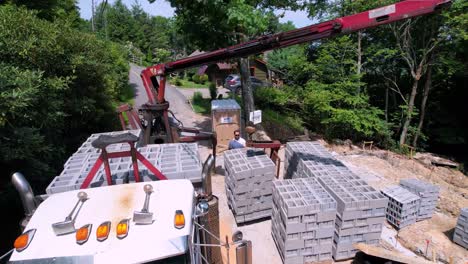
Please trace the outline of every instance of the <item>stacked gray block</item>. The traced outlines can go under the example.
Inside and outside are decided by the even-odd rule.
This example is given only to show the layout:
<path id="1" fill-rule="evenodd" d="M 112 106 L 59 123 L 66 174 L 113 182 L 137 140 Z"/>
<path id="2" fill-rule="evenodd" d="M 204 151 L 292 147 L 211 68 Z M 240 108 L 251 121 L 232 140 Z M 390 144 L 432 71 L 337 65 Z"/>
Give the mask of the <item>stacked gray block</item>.
<path id="1" fill-rule="evenodd" d="M 466 208 L 462 208 L 460 214 L 458 218 L 457 224 L 454 230 L 454 234 L 453 241 L 466 249 L 468 249 L 468 207 Z"/>
<path id="2" fill-rule="evenodd" d="M 298 179 L 278 181 L 273 182 L 272 230 L 272 235 L 282 259 L 284 263 L 290 264 L 312 262 L 328 260 L 332 260 L 332 250 L 335 227 L 336 207 L 336 202 L 314 178 Z"/>
<path id="3" fill-rule="evenodd" d="M 392 185 L 385 188 L 380 191 L 389 199 L 389 203 L 387 207 L 387 221 L 399 229 L 407 226 L 412 224 L 416 222 L 418 215 L 418 210 L 421 198 L 402 187 L 397 185 Z"/>
<path id="4" fill-rule="evenodd" d="M 380 239 L 382 228 L 385 221 L 386 209 L 389 200 L 383 195 L 365 182 L 354 175 L 335 175 L 333 176 L 323 176 L 317 179 L 337 202 L 337 213 L 335 223 L 335 233 L 333 249 L 333 256 L 335 260 L 341 260 L 354 257 L 357 251 L 352 244 L 359 243 L 378 244 Z"/>
<path id="5" fill-rule="evenodd" d="M 138 149 L 142 155 L 146 158 L 165 176 L 169 179 L 188 179 L 194 182 L 201 182 L 202 165 L 198 151 L 198 145 L 195 143 L 174 143 L 170 144 L 154 144 Z M 150 171 L 140 162 L 138 162 L 139 169 L 142 173 L 144 180 L 146 181 L 157 180 L 156 176 Z M 130 182 L 134 181 L 133 173 L 130 174 Z M 131 168 L 133 170 L 132 165 Z"/>
<path id="6" fill-rule="evenodd" d="M 417 195 L 421 198 L 420 203 L 418 210 L 418 214 L 417 221 L 426 219 L 431 218 L 437 205 L 437 202 L 439 194 L 439 187 L 435 185 L 429 183 L 418 179 L 413 178 L 411 179 L 400 179 L 400 185 L 411 192 Z"/>
<path id="7" fill-rule="evenodd" d="M 285 178 L 315 178 L 329 193 L 337 201 L 337 213 L 335 223 L 334 243 L 332 252 L 334 260 L 341 260 L 353 257 L 357 251 L 353 246 L 354 243 L 378 244 L 386 214 L 386 208 L 389 200 L 382 194 L 370 186 L 358 176 L 348 169 L 344 164 L 337 160 L 318 142 L 291 142 L 286 145 L 285 162 Z"/>
<path id="8" fill-rule="evenodd" d="M 146 159 L 169 179 L 189 179 L 194 182 L 201 182 L 201 177 L 202 165 L 199 156 L 197 143 L 164 144 L 158 145 L 147 145 L 141 148 L 138 141 L 136 144 L 137 149 Z M 101 150 L 92 147 L 91 143 L 101 135 L 116 135 L 129 132 L 142 138 L 142 130 L 132 130 L 104 133 L 92 134 L 64 164 L 64 169 L 59 176 L 55 177 L 45 191 L 49 194 L 79 189 L 95 163 L 100 154 Z M 109 162 L 113 184 L 121 184 L 135 181 L 133 168 L 131 157 L 109 158 Z M 104 167 L 102 164 L 91 182 L 90 187 L 98 187 L 107 185 Z M 138 167 L 140 178 L 144 181 L 158 180 L 141 162 L 138 162 Z M 114 152 L 129 151 L 130 147 L 127 143 L 111 144 L 105 149 L 110 153 Z"/>
<path id="9" fill-rule="evenodd" d="M 225 185 L 226 193 L 228 200 L 228 204 L 231 208 L 237 223 L 242 223 L 271 216 L 272 196 L 272 181 L 275 176 L 275 165 L 267 155 L 262 150 L 252 149 L 235 149 L 224 152 L 224 158 L 226 174 Z"/>
<path id="10" fill-rule="evenodd" d="M 316 142 L 288 142 L 286 146 L 285 153 L 285 161 L 284 165 L 285 171 L 285 179 L 299 178 L 303 178 L 304 175 L 299 174 L 306 168 L 308 163 L 315 163 L 322 166 L 314 166 L 316 173 L 325 172 L 336 166 L 333 165 L 340 165 L 345 168 L 340 162 L 333 158 L 333 157 L 320 143 Z"/>

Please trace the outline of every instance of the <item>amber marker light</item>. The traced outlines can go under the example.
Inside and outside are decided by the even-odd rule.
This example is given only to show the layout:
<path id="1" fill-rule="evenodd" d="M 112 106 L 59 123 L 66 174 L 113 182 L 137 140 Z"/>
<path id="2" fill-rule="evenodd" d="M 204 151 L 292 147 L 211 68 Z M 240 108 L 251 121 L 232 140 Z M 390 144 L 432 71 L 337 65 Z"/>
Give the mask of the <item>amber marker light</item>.
<path id="1" fill-rule="evenodd" d="M 36 229 L 30 229 L 19 236 L 14 242 L 14 247 L 18 253 L 22 251 L 28 247 L 30 243 L 33 238 L 36 231 Z"/>
<path id="2" fill-rule="evenodd" d="M 180 229 L 182 229 L 185 225 L 185 218 L 182 210 L 176 210 L 174 220 L 174 224 L 175 228 Z"/>
<path id="3" fill-rule="evenodd" d="M 116 231 L 117 238 L 121 239 L 125 238 L 128 234 L 129 228 L 129 219 L 123 219 L 125 220 L 121 220 L 117 226 Z"/>
<path id="4" fill-rule="evenodd" d="M 87 242 L 91 232 L 92 226 L 92 224 L 89 224 L 85 225 L 77 230 L 75 235 L 77 244 L 81 245 Z"/>
<path id="5" fill-rule="evenodd" d="M 109 235 L 111 224 L 111 222 L 109 221 L 107 221 L 103 223 L 96 229 L 96 236 L 97 240 L 101 242 L 107 239 Z"/>

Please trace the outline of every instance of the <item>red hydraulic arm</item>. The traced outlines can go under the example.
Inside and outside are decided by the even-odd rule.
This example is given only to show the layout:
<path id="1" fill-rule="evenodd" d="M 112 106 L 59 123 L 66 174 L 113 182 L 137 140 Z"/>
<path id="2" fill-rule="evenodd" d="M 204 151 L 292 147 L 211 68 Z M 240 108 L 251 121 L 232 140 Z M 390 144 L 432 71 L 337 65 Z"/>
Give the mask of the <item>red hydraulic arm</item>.
<path id="1" fill-rule="evenodd" d="M 165 75 L 172 72 L 211 63 L 255 54 L 274 49 L 286 47 L 311 41 L 349 33 L 364 29 L 435 12 L 445 6 L 450 4 L 451 0 L 407 0 L 383 7 L 340 18 L 301 28 L 281 33 L 263 36 L 247 42 L 214 51 L 205 53 L 199 55 L 178 60 L 149 67 L 142 71 L 141 76 L 148 96 L 149 104 L 165 102 L 164 96 L 165 90 Z M 155 76 L 160 76 L 160 80 L 158 85 Z"/>
<path id="2" fill-rule="evenodd" d="M 148 102 L 139 108 L 144 117 L 145 131 L 145 144 L 156 143 L 156 139 L 165 143 L 174 142 L 190 142 L 197 140 L 210 139 L 216 142 L 216 135 L 197 131 L 195 136 L 178 137 L 173 131 L 169 122 L 168 112 L 169 104 L 165 99 L 165 89 L 166 75 L 176 71 L 235 58 L 244 57 L 266 51 L 290 46 L 348 33 L 422 15 L 433 13 L 451 4 L 451 0 L 406 0 L 387 6 L 332 20 L 293 30 L 275 34 L 263 36 L 247 42 L 175 61 L 156 65 L 147 68 L 140 73 L 148 98 Z M 183 132 L 188 130 L 182 126 L 176 131 Z"/>

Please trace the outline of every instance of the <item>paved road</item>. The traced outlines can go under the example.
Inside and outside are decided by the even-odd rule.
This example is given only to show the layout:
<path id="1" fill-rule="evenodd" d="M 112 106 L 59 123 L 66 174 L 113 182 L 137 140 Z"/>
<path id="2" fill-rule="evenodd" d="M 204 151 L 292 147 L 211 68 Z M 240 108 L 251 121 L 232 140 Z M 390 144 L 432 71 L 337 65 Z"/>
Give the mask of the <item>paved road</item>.
<path id="1" fill-rule="evenodd" d="M 191 107 L 188 103 L 187 98 L 176 88 L 168 83 L 166 83 L 166 91 L 165 95 L 166 99 L 170 104 L 169 110 L 171 110 L 178 119 L 187 127 L 195 127 L 209 132 L 211 124 L 209 118 L 198 115 L 194 113 Z M 145 68 L 132 64 L 129 75 L 129 80 L 130 84 L 135 90 L 135 105 L 137 108 L 148 101 L 148 99 L 140 76 L 140 72 Z"/>

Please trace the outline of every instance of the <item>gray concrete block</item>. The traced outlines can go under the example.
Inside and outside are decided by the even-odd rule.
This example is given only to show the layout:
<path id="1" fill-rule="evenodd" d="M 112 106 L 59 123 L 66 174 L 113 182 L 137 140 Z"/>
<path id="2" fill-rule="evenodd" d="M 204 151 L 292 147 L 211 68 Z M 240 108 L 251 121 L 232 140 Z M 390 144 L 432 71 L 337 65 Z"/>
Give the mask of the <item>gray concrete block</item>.
<path id="1" fill-rule="evenodd" d="M 299 255 L 303 256 L 299 263 L 304 263 L 305 259 L 320 259 L 320 255 L 323 260 L 331 258 L 332 237 L 334 232 L 334 220 L 336 213 L 336 202 L 323 188 L 315 179 L 293 179 L 295 180 L 275 181 L 273 183 L 272 233 L 283 259 L 294 258 L 292 249 L 297 249 Z M 317 222 L 317 219 L 328 220 Z"/>
<path id="2" fill-rule="evenodd" d="M 248 149 L 237 149 L 224 152 L 226 177 L 225 181 L 226 193 L 229 198 L 234 215 L 239 215 L 240 211 L 245 218 L 238 220 L 242 222 L 248 221 L 271 216 L 272 192 L 272 181 L 275 175 L 275 167 L 269 165 L 273 164 L 271 160 L 267 157 L 263 151 Z"/>
<path id="3" fill-rule="evenodd" d="M 468 249 L 468 208 L 462 208 L 460 212 L 460 214 L 457 220 L 457 223 L 454 230 L 453 241 L 455 243 L 467 249 Z"/>
<path id="4" fill-rule="evenodd" d="M 409 191 L 417 195 L 421 198 L 418 212 L 417 221 L 423 220 L 432 217 L 433 212 L 437 204 L 440 188 L 437 186 L 421 180 L 412 178 L 414 179 L 404 179 L 400 180 L 400 185 Z"/>

